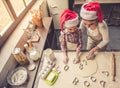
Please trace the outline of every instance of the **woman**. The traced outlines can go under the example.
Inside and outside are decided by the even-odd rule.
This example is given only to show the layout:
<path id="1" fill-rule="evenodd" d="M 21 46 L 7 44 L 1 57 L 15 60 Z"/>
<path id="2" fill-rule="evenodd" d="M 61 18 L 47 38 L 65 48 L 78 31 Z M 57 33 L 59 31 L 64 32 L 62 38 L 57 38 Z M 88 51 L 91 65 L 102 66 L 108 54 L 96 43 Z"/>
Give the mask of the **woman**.
<path id="1" fill-rule="evenodd" d="M 66 11 L 65 9 L 61 15 L 60 19 L 61 31 L 60 37 L 59 37 L 61 49 L 63 53 L 64 57 L 64 60 L 63 60 L 65 64 L 67 64 L 69 59 L 67 55 L 67 50 L 76 50 L 76 57 L 73 62 L 76 64 L 77 63 L 80 61 L 80 52 L 82 45 L 82 34 L 81 30 L 77 27 L 79 21 L 78 18 L 78 14 L 75 12 L 68 9 L 66 9 Z"/>
<path id="2" fill-rule="evenodd" d="M 108 28 L 106 23 L 103 19 L 103 16 L 101 8 L 99 3 L 97 2 L 89 2 L 84 4 L 83 4 L 81 8 L 80 15 L 82 19 L 80 26 L 81 31 L 82 30 L 87 29 L 87 33 L 88 37 L 87 42 L 87 50 L 90 50 L 88 55 L 87 58 L 87 59 L 91 59 L 91 58 L 97 50 L 99 50 L 105 48 L 105 47 L 108 43 L 109 41 L 109 37 Z"/>

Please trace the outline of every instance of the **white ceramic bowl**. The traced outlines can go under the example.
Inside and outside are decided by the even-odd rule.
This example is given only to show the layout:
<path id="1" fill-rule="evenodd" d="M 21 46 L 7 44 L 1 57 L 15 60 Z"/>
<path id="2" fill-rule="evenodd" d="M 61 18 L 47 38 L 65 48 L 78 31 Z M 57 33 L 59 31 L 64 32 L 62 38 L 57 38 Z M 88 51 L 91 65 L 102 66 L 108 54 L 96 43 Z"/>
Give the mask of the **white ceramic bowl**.
<path id="1" fill-rule="evenodd" d="M 7 81 L 10 85 L 14 86 L 18 86 L 24 84 L 26 81 L 28 77 L 28 74 L 26 68 L 22 67 L 17 67 L 17 68 L 11 71 L 7 77 Z"/>

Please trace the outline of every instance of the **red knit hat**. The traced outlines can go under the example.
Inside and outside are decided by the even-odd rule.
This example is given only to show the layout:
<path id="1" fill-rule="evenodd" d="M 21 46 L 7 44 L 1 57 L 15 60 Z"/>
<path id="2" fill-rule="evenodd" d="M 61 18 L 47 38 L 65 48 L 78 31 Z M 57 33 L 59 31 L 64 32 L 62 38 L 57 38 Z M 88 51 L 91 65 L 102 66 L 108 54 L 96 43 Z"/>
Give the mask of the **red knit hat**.
<path id="1" fill-rule="evenodd" d="M 97 2 L 90 2 L 83 4 L 81 8 L 80 15 L 83 19 L 88 20 L 94 20 L 98 18 L 99 22 L 102 22 L 103 20 L 103 14 L 99 3 Z"/>
<path id="2" fill-rule="evenodd" d="M 79 25 L 78 24 L 78 14 L 75 12 L 68 9 L 67 9 L 65 10 L 64 10 L 62 14 L 61 13 L 60 22 L 61 29 L 63 32 L 64 28 L 64 27 L 68 27 L 69 28 L 75 26 Z"/>

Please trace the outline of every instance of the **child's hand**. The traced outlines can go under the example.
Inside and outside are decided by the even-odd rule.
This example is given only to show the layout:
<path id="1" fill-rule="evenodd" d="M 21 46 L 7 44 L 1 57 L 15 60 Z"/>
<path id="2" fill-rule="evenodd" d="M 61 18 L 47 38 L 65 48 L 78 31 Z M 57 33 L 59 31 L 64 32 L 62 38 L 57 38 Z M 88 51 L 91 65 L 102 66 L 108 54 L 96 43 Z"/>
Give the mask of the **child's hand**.
<path id="1" fill-rule="evenodd" d="M 64 64 L 67 64 L 69 60 L 68 56 L 64 56 L 64 61 L 63 59 Z"/>
<path id="2" fill-rule="evenodd" d="M 80 62 L 80 58 L 81 52 L 77 52 L 76 50 L 76 56 L 74 60 L 73 61 L 74 64 L 76 64 Z"/>

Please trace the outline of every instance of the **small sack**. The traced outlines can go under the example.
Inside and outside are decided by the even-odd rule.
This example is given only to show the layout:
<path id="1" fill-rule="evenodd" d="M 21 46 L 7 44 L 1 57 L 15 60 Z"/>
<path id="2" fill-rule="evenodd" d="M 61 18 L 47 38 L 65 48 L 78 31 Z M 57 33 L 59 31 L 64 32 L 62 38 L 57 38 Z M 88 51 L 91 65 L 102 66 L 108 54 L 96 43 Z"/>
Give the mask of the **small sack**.
<path id="1" fill-rule="evenodd" d="M 43 27 L 42 18 L 41 14 L 39 10 L 37 10 L 33 9 L 35 10 L 30 10 L 30 12 L 32 15 L 32 21 L 37 27 L 42 28 Z"/>

